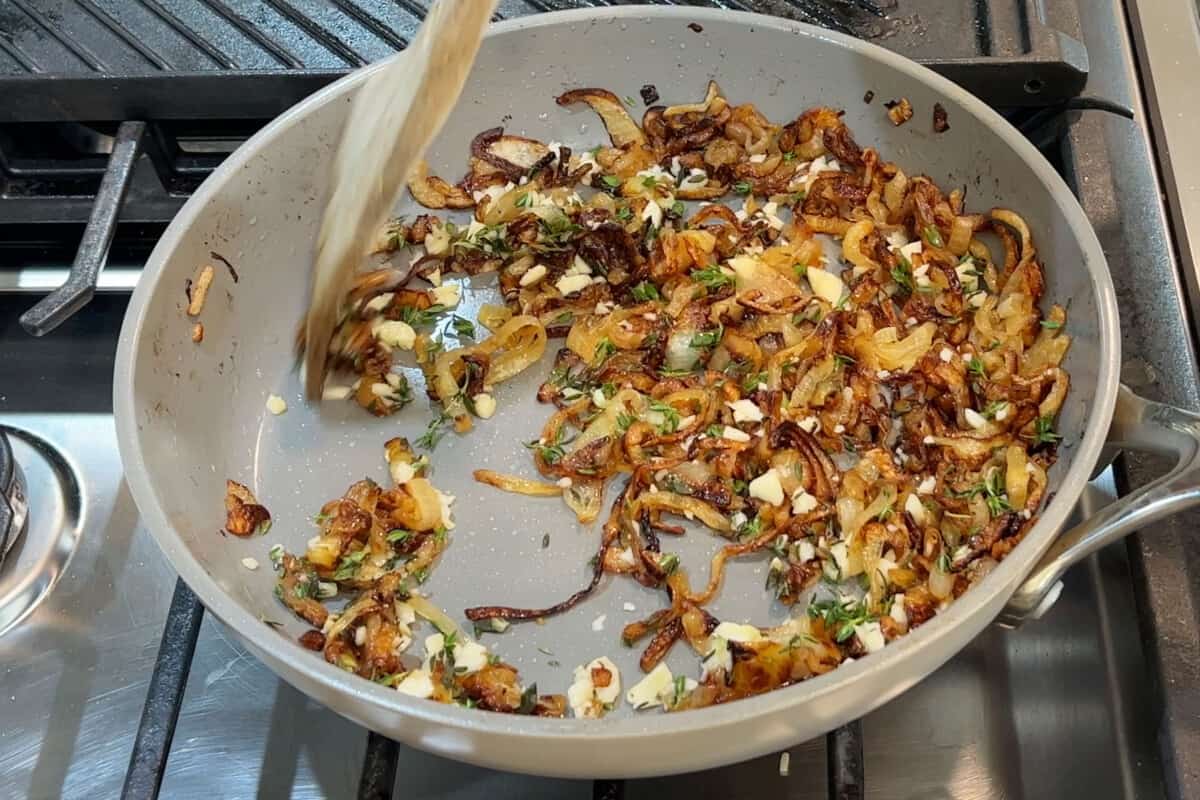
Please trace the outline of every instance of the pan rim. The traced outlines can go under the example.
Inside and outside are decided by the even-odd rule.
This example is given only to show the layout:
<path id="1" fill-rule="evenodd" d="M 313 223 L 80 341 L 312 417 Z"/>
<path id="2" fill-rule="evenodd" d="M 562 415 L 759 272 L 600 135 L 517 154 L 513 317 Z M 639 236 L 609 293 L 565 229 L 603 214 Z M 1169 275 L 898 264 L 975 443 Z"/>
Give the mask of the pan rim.
<path id="1" fill-rule="evenodd" d="M 314 685 L 327 692 L 355 698 L 371 706 L 371 718 L 400 714 L 428 724 L 468 732 L 501 732 L 528 745 L 553 738 L 595 747 L 611 741 L 624 743 L 670 733 L 719 733 L 721 729 L 801 709 L 852 684 L 887 672 L 898 686 L 852 716 L 859 716 L 919 681 L 962 648 L 957 645 L 916 677 L 904 674 L 904 667 L 975 622 L 978 630 L 992 621 L 975 619 L 990 605 L 997 609 L 1055 539 L 1082 490 L 1103 446 L 1116 401 L 1120 355 L 1119 325 L 1115 293 L 1099 241 L 1070 188 L 1042 155 L 997 112 L 956 84 L 912 60 L 874 44 L 800 22 L 751 13 L 689 7 L 627 6 L 552 12 L 500 22 L 489 27 L 487 36 L 614 18 L 647 18 L 670 21 L 737 23 L 750 28 L 767 28 L 825 42 L 876 62 L 940 93 L 998 134 L 1031 169 L 1066 216 L 1072 235 L 1080 242 L 1096 299 L 1101 362 L 1098 366 L 1092 417 L 1104 425 L 1087 424 L 1059 489 L 1024 542 L 990 574 L 943 613 L 880 652 L 817 677 L 766 694 L 682 714 L 657 714 L 610 720 L 549 719 L 492 714 L 410 698 L 347 673 L 304 651 L 293 641 L 295 659 L 278 653 L 278 635 L 225 592 L 194 556 L 168 519 L 146 467 L 137 422 L 133 379 L 150 302 L 159 274 L 207 201 L 222 190 L 229 179 L 275 137 L 327 103 L 339 101 L 384 62 L 353 72 L 297 104 L 258 132 L 224 162 L 187 201 L 153 249 L 132 297 L 122 326 L 114 372 L 114 412 L 120 452 L 130 490 L 147 527 L 166 556 L 210 612 L 235 631 L 276 674 L 310 694 Z M 580 775 L 578 771 L 547 762 L 538 774 Z M 449 756 L 495 766 L 482 752 Z M 614 774 L 663 774 L 628 764 Z M 785 725 L 773 738 L 777 746 L 789 745 Z M 846 720 L 830 718 L 823 722 L 827 730 Z M 742 750 L 722 763 L 755 754 Z M 714 752 L 705 764 L 714 765 L 723 757 Z M 765 753 L 760 741 L 751 748 Z"/>

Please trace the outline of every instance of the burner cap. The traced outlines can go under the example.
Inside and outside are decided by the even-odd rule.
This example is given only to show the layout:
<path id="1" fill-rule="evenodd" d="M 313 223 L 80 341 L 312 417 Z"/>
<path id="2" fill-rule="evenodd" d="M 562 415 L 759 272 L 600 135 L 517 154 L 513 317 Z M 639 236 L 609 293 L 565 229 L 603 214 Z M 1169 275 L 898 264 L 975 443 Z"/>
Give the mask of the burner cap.
<path id="1" fill-rule="evenodd" d="M 24 477 L 14 458 L 12 448 L 4 430 L 0 428 L 0 568 L 4 563 L 5 557 L 24 531 L 28 510 Z"/>
<path id="2" fill-rule="evenodd" d="M 0 635 L 14 627 L 40 604 L 63 574 L 79 540 L 85 514 L 85 504 L 81 481 L 74 466 L 51 441 L 22 428 L 0 424 Z"/>

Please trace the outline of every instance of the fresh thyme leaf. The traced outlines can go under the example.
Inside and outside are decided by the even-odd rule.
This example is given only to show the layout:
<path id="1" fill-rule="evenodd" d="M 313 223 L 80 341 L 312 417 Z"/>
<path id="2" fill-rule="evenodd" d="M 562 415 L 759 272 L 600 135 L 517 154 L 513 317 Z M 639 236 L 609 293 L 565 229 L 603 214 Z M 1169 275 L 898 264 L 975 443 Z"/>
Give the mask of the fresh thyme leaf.
<path id="1" fill-rule="evenodd" d="M 665 575 L 671 575 L 679 568 L 679 559 L 677 555 L 672 553 L 668 553 L 659 558 L 658 564 L 659 567 Z"/>
<path id="2" fill-rule="evenodd" d="M 943 247 L 943 241 L 940 233 L 936 227 L 932 225 L 927 225 L 923 231 L 923 237 L 931 246 L 938 247 Z"/>
<path id="3" fill-rule="evenodd" d="M 759 385 L 767 382 L 767 372 L 759 372 L 748 375 L 742 382 L 741 387 L 744 394 L 749 394 L 755 391 Z"/>
<path id="4" fill-rule="evenodd" d="M 696 349 L 707 349 L 715 347 L 720 342 L 724 332 L 723 325 L 719 323 L 717 328 L 700 332 L 694 335 L 690 341 L 689 346 Z"/>
<path id="5" fill-rule="evenodd" d="M 531 685 L 522 692 L 520 702 L 516 712 L 519 714 L 530 715 L 536 710 L 538 698 L 537 691 L 537 683 Z"/>
<path id="6" fill-rule="evenodd" d="M 515 201 L 515 206 L 519 208 L 529 208 L 532 204 L 532 196 L 527 192 L 519 195 Z"/>
<path id="7" fill-rule="evenodd" d="M 976 356 L 972 356 L 969 360 L 967 365 L 969 373 L 980 379 L 985 379 L 987 376 L 984 365 L 981 359 Z"/>
<path id="8" fill-rule="evenodd" d="M 659 427 L 662 433 L 673 433 L 678 430 L 681 419 L 679 412 L 671 406 L 660 401 L 652 401 L 649 405 L 649 409 L 662 415 L 663 421 Z"/>
<path id="9" fill-rule="evenodd" d="M 1039 323 L 1043 328 L 1050 329 L 1054 330 L 1062 328 L 1063 324 L 1064 323 L 1056 321 L 1050 320 L 1043 320 Z"/>
<path id="10" fill-rule="evenodd" d="M 562 460 L 566 454 L 564 445 L 569 444 L 572 439 L 565 439 L 565 428 L 561 427 L 557 430 L 555 441 L 548 443 L 544 443 L 538 440 L 526 443 L 526 447 L 536 452 L 547 464 L 554 464 Z"/>
<path id="11" fill-rule="evenodd" d="M 386 539 L 389 543 L 402 543 L 408 540 L 415 533 L 412 531 L 398 528 L 392 530 L 387 534 Z"/>
<path id="12" fill-rule="evenodd" d="M 749 520 L 738 528 L 736 534 L 739 539 L 746 540 L 754 539 L 761 535 L 763 522 L 761 517 L 755 516 L 753 519 Z"/>
<path id="13" fill-rule="evenodd" d="M 618 350 L 617 346 L 609 339 L 606 336 L 597 343 L 593 359 L 593 365 L 597 367 L 601 366 L 610 357 Z"/>
<path id="14" fill-rule="evenodd" d="M 856 363 L 854 358 L 848 355 L 838 353 L 834 355 L 835 366 L 844 366 Z"/>
<path id="15" fill-rule="evenodd" d="M 601 177 L 602 184 L 610 188 L 615 188 L 620 185 L 621 181 L 618 177 L 611 175 L 605 175 Z"/>
<path id="16" fill-rule="evenodd" d="M 452 328 L 458 336 L 475 339 L 476 331 L 474 324 L 469 320 L 455 314 L 452 321 Z"/>
<path id="17" fill-rule="evenodd" d="M 616 422 L 619 433 L 624 433 L 633 423 L 637 419 L 633 416 L 625 413 L 619 413 L 616 418 Z"/>
<path id="18" fill-rule="evenodd" d="M 735 193 L 739 195 L 748 195 L 752 190 L 751 184 L 745 181 L 736 181 L 732 187 Z"/>
<path id="19" fill-rule="evenodd" d="M 435 304 L 421 310 L 411 306 L 405 306 L 400 309 L 401 320 L 415 328 L 425 326 L 431 324 L 435 321 L 436 315 L 446 310 L 445 306 L 439 304 Z"/>
<path id="20" fill-rule="evenodd" d="M 709 437 L 720 438 L 724 435 L 724 426 L 720 424 L 712 424 L 707 427 L 705 432 Z"/>
<path id="21" fill-rule="evenodd" d="M 719 266 L 714 264 L 701 270 L 691 271 L 690 276 L 693 280 L 702 285 L 707 289 L 714 290 L 719 289 L 725 286 L 733 285 L 734 281 L 733 277 L 725 273 Z"/>
<path id="22" fill-rule="evenodd" d="M 670 213 L 677 217 L 682 217 L 685 213 L 686 209 L 683 202 L 676 200 L 670 208 Z"/>
<path id="23" fill-rule="evenodd" d="M 1053 426 L 1054 419 L 1050 416 L 1039 416 L 1035 422 L 1035 436 L 1033 441 L 1035 445 L 1043 445 L 1041 444 L 1054 445 L 1063 438 L 1055 432 Z"/>
<path id="24" fill-rule="evenodd" d="M 911 263 L 906 259 L 900 258 L 896 266 L 891 271 L 891 277 L 901 287 L 909 292 L 913 292 L 915 287 Z"/>
<path id="25" fill-rule="evenodd" d="M 874 619 L 865 601 L 858 601 L 847 598 L 846 599 L 821 601 L 811 603 L 807 610 L 808 615 L 815 619 L 821 619 L 826 630 L 834 632 L 834 637 L 837 642 L 844 642 L 853 636 L 856 627 Z"/>
<path id="26" fill-rule="evenodd" d="M 449 416 L 443 411 L 429 423 L 425 433 L 416 440 L 416 445 L 422 449 L 431 450 L 435 449 L 437 445 L 445 434 L 445 426 L 449 421 Z"/>
<path id="27" fill-rule="evenodd" d="M 627 206 L 621 206 L 616 213 L 616 218 L 621 221 L 629 221 L 632 217 L 632 210 Z"/>
<path id="28" fill-rule="evenodd" d="M 985 419 L 992 420 L 996 418 L 996 415 L 1009 404 L 1005 401 L 994 401 L 990 402 L 982 409 L 981 414 Z"/>
<path id="29" fill-rule="evenodd" d="M 338 581 L 350 579 L 355 575 L 367 554 L 367 550 L 364 548 L 342 557 L 338 568 L 334 573 L 332 577 L 334 581 Z M 302 585 L 307 584 L 296 583 L 297 588 Z"/>

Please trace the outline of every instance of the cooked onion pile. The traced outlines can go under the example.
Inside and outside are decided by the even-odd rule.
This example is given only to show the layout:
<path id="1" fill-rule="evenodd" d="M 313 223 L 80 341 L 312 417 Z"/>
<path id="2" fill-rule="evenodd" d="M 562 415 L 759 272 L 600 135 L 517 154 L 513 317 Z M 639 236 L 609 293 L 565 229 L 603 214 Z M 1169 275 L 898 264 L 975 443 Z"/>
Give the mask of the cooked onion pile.
<path id="1" fill-rule="evenodd" d="M 606 485 L 623 480 L 605 523 L 591 583 L 569 599 L 543 609 L 477 608 L 465 612 L 474 621 L 535 619 L 566 610 L 584 599 L 607 571 L 664 589 L 667 606 L 623 630 L 626 644 L 647 641 L 640 665 L 660 685 L 665 654 L 682 638 L 703 658 L 699 682 L 676 678 L 645 707 L 692 708 L 755 694 L 818 674 L 878 648 L 928 620 L 996 566 L 1034 524 L 1059 439 L 1053 426 L 1070 384 L 1060 364 L 1069 345 L 1063 307 L 1040 311 L 1044 278 L 1028 226 L 1014 210 L 968 213 L 961 189 L 949 192 L 858 145 L 835 109 L 814 107 L 783 126 L 769 121 L 751 104 L 732 106 L 713 83 L 701 103 L 648 109 L 638 125 L 615 95 L 594 88 L 567 92 L 559 104 L 585 103 L 601 116 L 612 142 L 584 154 L 491 130 L 475 137 L 467 176 L 455 185 L 419 170 L 409 187 L 427 208 L 474 209 L 467 227 L 426 215 L 390 225 L 378 244 L 383 251 L 423 244 L 409 271 L 386 269 L 365 275 L 352 298 L 337 352 L 360 373 L 359 403 L 380 412 L 361 386 L 386 384 L 391 359 L 380 352 L 380 325 L 431 305 L 430 293 L 401 288 L 412 278 L 497 271 L 507 309 L 490 308 L 482 322 L 495 333 L 479 345 L 431 354 L 427 336 L 413 344 L 432 391 L 461 431 L 470 425 L 471 399 L 535 361 L 549 337 L 567 337 L 537 398 L 555 407 L 538 440 L 529 444 L 544 482 L 480 470 L 479 481 L 529 496 L 560 494 L 584 524 L 600 517 Z M 719 592 L 727 560 L 770 550 L 768 589 L 780 602 L 805 609 L 772 630 L 721 622 L 704 609 Z M 686 520 L 721 538 L 707 575 L 693 580 L 670 551 L 670 538 L 686 534 Z M 740 195 L 740 208 L 709 202 L 690 210 L 683 201 L 712 201 Z"/>
<path id="2" fill-rule="evenodd" d="M 369 478 L 355 483 L 342 498 L 325 503 L 315 520 L 320 529 L 303 556 L 295 556 L 276 546 L 269 555 L 280 574 L 275 594 L 292 612 L 315 627 L 300 638 L 307 648 L 321 651 L 328 662 L 409 695 L 508 713 L 563 716 L 567 700 L 561 695 L 538 695 L 536 686 L 522 687 L 517 670 L 465 635 L 446 614 L 420 595 L 418 590 L 447 543 L 452 498 L 438 491 L 424 475 L 426 463 L 415 458 L 406 440 L 393 438 L 385 447 L 394 486 L 385 490 Z M 427 620 L 437 631 L 424 639 L 424 663 L 405 655 L 412 644 L 417 617 Z M 331 612 L 323 603 L 345 594 L 355 594 L 340 613 Z"/>

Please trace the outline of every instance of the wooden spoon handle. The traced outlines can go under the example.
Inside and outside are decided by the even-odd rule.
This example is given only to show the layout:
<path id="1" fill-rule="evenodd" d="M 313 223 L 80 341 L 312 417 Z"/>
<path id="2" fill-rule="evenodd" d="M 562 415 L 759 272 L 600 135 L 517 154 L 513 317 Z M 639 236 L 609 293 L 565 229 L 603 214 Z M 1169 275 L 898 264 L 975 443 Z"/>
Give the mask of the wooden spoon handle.
<path id="1" fill-rule="evenodd" d="M 327 367 L 327 352 L 341 302 L 372 238 L 395 204 L 410 173 L 451 112 L 463 88 L 497 0 L 439 0 L 431 8 L 410 47 L 369 78 L 358 91 L 345 124 L 333 167 L 332 191 L 320 229 L 313 272 L 311 301 L 304 325 L 305 394 L 312 401 L 320 400 Z"/>

